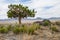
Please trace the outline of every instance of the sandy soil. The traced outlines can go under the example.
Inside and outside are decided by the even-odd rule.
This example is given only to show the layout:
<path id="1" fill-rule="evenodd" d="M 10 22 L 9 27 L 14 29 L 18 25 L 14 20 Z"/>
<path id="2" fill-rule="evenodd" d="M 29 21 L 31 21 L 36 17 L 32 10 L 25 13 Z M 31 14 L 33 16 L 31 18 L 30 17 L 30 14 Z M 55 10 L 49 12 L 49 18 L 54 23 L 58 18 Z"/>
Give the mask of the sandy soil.
<path id="1" fill-rule="evenodd" d="M 32 35 L 24 34 L 20 34 L 16 35 L 11 32 L 10 32 L 7 34 L 0 34 L 0 40 L 60 40 L 60 32 L 54 33 L 52 35 L 52 31 L 47 27 L 42 27 L 42 28 L 36 31 L 35 30 L 35 34 L 38 34 L 36 35 Z M 11 24 L 18 23 L 18 21 L 0 21 L 0 24 Z M 24 23 L 32 23 L 36 21 L 37 21 L 37 20 L 32 21 L 34 20 L 25 20 L 21 22 Z M 56 21 L 60 21 L 60 20 L 56 20 Z M 42 20 L 38 20 L 39 21 L 40 21 Z M 59 29 L 60 31 L 60 26 Z M 52 20 L 52 22 L 53 22 L 53 21 Z M 54 20 L 54 22 L 55 22 L 55 21 Z"/>
<path id="2" fill-rule="evenodd" d="M 22 34 L 18 34 L 16 35 L 11 32 L 10 32 L 7 34 L 0 34 L 0 40 L 60 40 L 60 32 L 56 33 L 53 33 L 52 35 L 52 31 L 47 27 L 42 27 L 42 29 L 37 29 L 39 30 L 35 31 L 35 35 Z"/>

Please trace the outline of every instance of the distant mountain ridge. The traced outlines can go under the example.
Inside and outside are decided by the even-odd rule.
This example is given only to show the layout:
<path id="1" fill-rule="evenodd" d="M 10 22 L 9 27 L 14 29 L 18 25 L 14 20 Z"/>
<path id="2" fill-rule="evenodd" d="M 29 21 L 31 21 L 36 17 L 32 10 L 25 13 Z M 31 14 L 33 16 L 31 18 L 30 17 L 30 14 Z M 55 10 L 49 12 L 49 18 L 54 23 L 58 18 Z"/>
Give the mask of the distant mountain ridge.
<path id="1" fill-rule="evenodd" d="M 21 20 L 42 20 L 46 18 L 36 17 L 38 18 L 25 18 Z M 0 21 L 8 21 L 19 20 L 17 18 L 14 18 L 10 19 L 0 19 Z M 50 20 L 55 20 L 56 18 L 56 20 L 60 19 L 60 17 L 53 17 L 49 18 L 46 19 Z"/>
<path id="2" fill-rule="evenodd" d="M 52 19 L 60 19 L 60 17 L 51 17 L 53 18 L 49 18 Z"/>
<path id="3" fill-rule="evenodd" d="M 13 19 L 15 18 L 11 19 L 0 19 L 0 21 L 11 21 L 16 20 L 18 19 Z"/>

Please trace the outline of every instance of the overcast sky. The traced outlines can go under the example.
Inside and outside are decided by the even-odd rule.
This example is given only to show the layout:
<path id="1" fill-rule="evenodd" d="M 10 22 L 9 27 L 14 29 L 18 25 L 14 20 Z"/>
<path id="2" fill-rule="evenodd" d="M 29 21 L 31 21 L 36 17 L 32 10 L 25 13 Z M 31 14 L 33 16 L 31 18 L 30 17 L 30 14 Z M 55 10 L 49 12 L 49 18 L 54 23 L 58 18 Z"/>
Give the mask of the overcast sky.
<path id="1" fill-rule="evenodd" d="M 37 12 L 35 16 L 36 17 L 48 18 L 53 17 L 60 17 L 60 0 L 0 0 L 0 19 L 4 19 L 9 17 L 7 17 L 8 5 L 11 4 L 22 4 L 29 7 L 31 9 L 35 9 Z"/>

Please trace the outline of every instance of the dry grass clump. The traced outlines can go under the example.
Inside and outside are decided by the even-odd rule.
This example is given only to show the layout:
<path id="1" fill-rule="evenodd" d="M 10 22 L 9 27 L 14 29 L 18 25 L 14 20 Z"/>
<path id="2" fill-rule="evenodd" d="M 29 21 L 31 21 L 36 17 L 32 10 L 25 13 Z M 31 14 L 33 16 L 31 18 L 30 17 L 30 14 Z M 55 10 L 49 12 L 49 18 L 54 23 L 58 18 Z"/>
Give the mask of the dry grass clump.
<path id="1" fill-rule="evenodd" d="M 36 24 L 29 25 L 21 24 L 21 26 L 20 26 L 17 24 L 13 26 L 9 25 L 5 26 L 4 24 L 4 26 L 0 26 L 0 33 L 9 33 L 7 32 L 11 31 L 15 34 L 25 33 L 29 34 L 33 34 L 35 30 L 40 29 L 40 25 Z"/>
<path id="2" fill-rule="evenodd" d="M 0 29 L 0 33 L 8 33 L 8 31 L 9 31 L 7 27 L 1 26 Z"/>
<path id="3" fill-rule="evenodd" d="M 13 33 L 17 33 L 15 34 L 22 33 L 33 34 L 35 30 L 40 29 L 40 26 L 36 24 L 32 24 L 34 25 L 25 26 L 27 25 L 22 25 L 21 27 L 17 27 L 17 26 L 13 28 Z"/>
<path id="4" fill-rule="evenodd" d="M 56 24 L 55 25 L 51 25 L 51 23 L 48 19 L 48 21 L 44 20 L 46 21 L 43 21 L 43 24 L 44 26 L 41 25 L 36 23 L 34 24 L 35 23 L 31 24 L 25 24 L 17 25 L 19 24 L 11 25 L 1 25 L 0 28 L 0 33 L 7 33 L 11 31 L 15 34 L 21 34 L 25 33 L 30 34 L 34 34 L 35 31 L 39 29 L 44 28 L 46 26 L 50 26 L 47 28 L 51 28 L 49 29 L 55 32 L 59 32 L 59 29 L 58 31 L 57 26 L 59 25 L 55 26 Z"/>
<path id="5" fill-rule="evenodd" d="M 59 32 L 58 27 L 56 24 L 55 26 L 51 26 L 50 29 L 54 32 Z"/>

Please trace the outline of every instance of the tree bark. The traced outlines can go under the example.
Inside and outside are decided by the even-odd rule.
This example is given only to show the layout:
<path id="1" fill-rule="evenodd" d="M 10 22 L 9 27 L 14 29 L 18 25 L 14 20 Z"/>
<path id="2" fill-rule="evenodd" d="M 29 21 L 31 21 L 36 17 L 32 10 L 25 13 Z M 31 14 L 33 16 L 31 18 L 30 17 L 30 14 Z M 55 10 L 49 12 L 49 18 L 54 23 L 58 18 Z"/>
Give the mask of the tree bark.
<path id="1" fill-rule="evenodd" d="M 19 26 L 21 23 L 21 17 L 19 15 Z"/>

